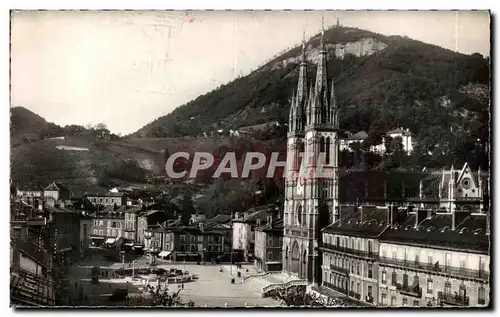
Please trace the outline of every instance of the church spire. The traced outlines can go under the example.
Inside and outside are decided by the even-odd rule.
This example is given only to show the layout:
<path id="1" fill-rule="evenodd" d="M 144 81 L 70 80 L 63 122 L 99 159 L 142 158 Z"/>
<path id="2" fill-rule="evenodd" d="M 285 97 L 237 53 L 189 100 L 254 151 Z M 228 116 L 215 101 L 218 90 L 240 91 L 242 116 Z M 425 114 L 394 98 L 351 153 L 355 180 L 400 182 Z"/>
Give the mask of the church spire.
<path id="1" fill-rule="evenodd" d="M 299 71 L 299 75 L 297 91 L 297 101 L 298 105 L 301 109 L 302 114 L 305 110 L 307 99 L 307 67 L 306 58 L 305 35 L 305 30 L 303 33 L 302 54 L 300 66 Z"/>
<path id="2" fill-rule="evenodd" d="M 320 43 L 320 47 L 316 78 L 314 93 L 315 93 L 314 100 L 314 107 L 317 111 L 311 123 L 316 124 L 320 124 L 327 123 L 328 119 L 329 97 L 328 93 L 327 70 L 327 54 L 324 41 L 324 17 L 322 17 L 322 29 Z"/>

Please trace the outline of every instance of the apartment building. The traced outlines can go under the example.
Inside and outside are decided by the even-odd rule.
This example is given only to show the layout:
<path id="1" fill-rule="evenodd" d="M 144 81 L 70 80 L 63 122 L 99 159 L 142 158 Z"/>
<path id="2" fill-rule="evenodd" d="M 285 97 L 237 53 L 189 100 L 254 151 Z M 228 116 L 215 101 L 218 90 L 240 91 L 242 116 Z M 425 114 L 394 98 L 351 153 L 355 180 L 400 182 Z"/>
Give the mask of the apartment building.
<path id="1" fill-rule="evenodd" d="M 379 280 L 379 305 L 396 307 L 425 306 L 485 307 L 489 305 L 490 282 L 489 229 L 488 214 L 473 214 L 461 212 L 437 214 L 430 210 L 418 210 L 408 216 L 404 222 L 390 228 L 380 237 Z"/>

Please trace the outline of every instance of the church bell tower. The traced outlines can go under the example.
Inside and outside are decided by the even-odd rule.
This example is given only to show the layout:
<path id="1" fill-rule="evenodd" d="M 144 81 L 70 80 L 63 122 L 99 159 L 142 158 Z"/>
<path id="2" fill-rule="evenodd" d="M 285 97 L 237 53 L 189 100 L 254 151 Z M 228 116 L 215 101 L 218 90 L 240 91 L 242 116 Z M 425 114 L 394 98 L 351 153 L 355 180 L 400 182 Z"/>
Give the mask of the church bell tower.
<path id="1" fill-rule="evenodd" d="M 287 163 L 288 171 L 285 182 L 285 227 L 283 247 L 283 271 L 317 285 L 321 285 L 321 255 L 319 249 L 321 242 L 321 229 L 338 218 L 339 203 L 338 196 L 338 154 L 339 150 L 338 127 L 338 111 L 334 88 L 334 81 L 328 82 L 327 57 L 323 28 L 321 33 L 320 48 L 315 83 L 307 88 L 307 72 L 305 42 L 302 46 L 302 56 L 299 73 L 298 88 L 292 97 L 289 121 Z M 301 161 L 299 153 L 304 153 Z"/>

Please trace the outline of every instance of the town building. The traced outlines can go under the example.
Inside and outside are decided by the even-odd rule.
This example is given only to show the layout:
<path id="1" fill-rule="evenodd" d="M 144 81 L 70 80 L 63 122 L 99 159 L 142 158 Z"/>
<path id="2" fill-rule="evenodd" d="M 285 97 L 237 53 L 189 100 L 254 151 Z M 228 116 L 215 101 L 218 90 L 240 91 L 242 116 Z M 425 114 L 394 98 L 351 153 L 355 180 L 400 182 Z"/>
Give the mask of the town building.
<path id="1" fill-rule="evenodd" d="M 407 127 L 406 129 L 402 128 L 397 128 L 387 132 L 386 135 L 387 136 L 393 139 L 398 138 L 400 138 L 402 142 L 403 148 L 406 153 L 410 155 L 413 150 L 413 135 L 409 129 Z M 385 152 L 385 147 L 383 142 L 382 145 L 382 151 Z"/>
<path id="2" fill-rule="evenodd" d="M 233 232 L 232 223 L 232 219 L 231 215 L 219 214 L 207 220 L 203 221 L 197 223 L 198 227 L 203 229 L 203 230 L 219 234 L 224 239 L 222 251 L 227 252 L 232 252 L 232 243 L 233 239 L 232 238 Z"/>
<path id="3" fill-rule="evenodd" d="M 404 222 L 390 227 L 380 236 L 379 279 L 379 296 L 377 300 L 380 306 L 400 307 L 411 306 L 430 306 L 485 307 L 490 304 L 490 258 L 489 254 L 490 244 L 489 215 L 482 213 L 459 212 L 449 213 L 437 213 L 433 210 L 418 210 L 410 212 Z"/>
<path id="4" fill-rule="evenodd" d="M 127 242 L 135 242 L 136 238 L 137 219 L 138 219 L 137 215 L 140 210 L 140 206 L 132 206 L 124 205 L 120 206 L 114 205 L 112 206 L 107 206 L 101 211 L 95 212 L 93 219 L 92 234 L 91 238 L 93 241 L 94 245 L 113 244 L 117 238 L 123 238 Z"/>
<path id="5" fill-rule="evenodd" d="M 352 151 L 352 144 L 357 143 L 361 144 L 365 141 L 364 140 L 368 138 L 368 134 L 364 131 L 360 131 L 356 133 L 348 133 L 347 138 L 341 139 L 340 142 L 340 151 Z"/>
<path id="6" fill-rule="evenodd" d="M 282 258 L 283 230 L 283 217 L 277 212 L 268 215 L 268 218 L 265 224 L 255 229 L 255 246 L 254 265 L 259 269 L 266 272 L 282 272 Z"/>
<path id="7" fill-rule="evenodd" d="M 87 251 L 91 245 L 92 241 L 91 238 L 92 232 L 93 218 L 89 215 L 85 213 L 81 213 L 80 216 L 80 226 L 79 249 L 81 254 L 83 255 L 83 253 Z"/>
<path id="8" fill-rule="evenodd" d="M 10 217 L 10 231 L 11 235 L 10 250 L 10 292 L 11 304 L 34 306 L 50 306 L 55 305 L 56 293 L 56 285 L 52 270 L 54 264 L 51 260 L 51 254 L 49 251 L 49 232 L 46 228 L 47 220 L 43 211 L 19 200 L 11 200 Z"/>
<path id="9" fill-rule="evenodd" d="M 323 229 L 323 243 L 321 249 L 323 261 L 322 269 L 323 279 L 323 286 L 318 289 L 320 293 L 326 288 L 366 305 L 377 305 L 378 291 L 378 275 L 379 237 L 389 226 L 396 223 L 401 217 L 397 208 L 392 206 L 390 208 L 374 206 L 342 206 L 339 219 Z"/>
<path id="10" fill-rule="evenodd" d="M 91 203 L 95 205 L 110 206 L 116 205 L 119 206 L 123 206 L 127 205 L 127 198 L 125 193 L 121 192 L 116 193 L 114 192 L 97 192 L 95 193 L 84 193 L 84 197 Z"/>
<path id="11" fill-rule="evenodd" d="M 209 261 L 214 260 L 223 255 L 224 238 L 222 234 L 215 232 L 205 230 L 201 224 L 198 226 L 183 226 L 180 221 L 170 221 L 167 228 L 160 225 L 148 228 L 145 233 L 145 250 L 149 253 L 159 257 L 163 259 L 175 261 Z"/>
<path id="12" fill-rule="evenodd" d="M 36 186 L 27 186 L 21 187 L 17 189 L 17 196 L 26 201 L 30 198 L 42 198 L 43 196 L 43 187 L 34 185 Z"/>
<path id="13" fill-rule="evenodd" d="M 69 189 L 62 184 L 54 182 L 44 188 L 43 195 L 44 198 L 50 198 L 57 201 L 58 200 L 62 202 L 65 202 L 70 200 L 71 193 Z"/>
<path id="14" fill-rule="evenodd" d="M 235 213 L 232 222 L 232 250 L 243 254 L 246 262 L 253 261 L 255 250 L 255 229 L 266 224 L 268 214 L 277 210 L 276 204 L 269 204 L 262 206 L 256 207 L 248 210 L 243 213 Z"/>

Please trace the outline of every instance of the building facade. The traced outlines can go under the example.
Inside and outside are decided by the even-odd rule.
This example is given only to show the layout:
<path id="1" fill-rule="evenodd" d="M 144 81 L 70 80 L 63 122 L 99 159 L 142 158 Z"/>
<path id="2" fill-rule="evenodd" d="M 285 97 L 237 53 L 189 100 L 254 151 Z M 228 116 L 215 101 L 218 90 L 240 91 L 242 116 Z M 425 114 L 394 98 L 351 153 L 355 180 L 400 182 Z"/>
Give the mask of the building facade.
<path id="1" fill-rule="evenodd" d="M 127 199 L 125 193 L 117 192 L 119 193 L 109 192 L 103 193 L 85 193 L 84 198 L 88 199 L 89 202 L 95 205 L 112 206 L 117 205 L 118 207 L 127 205 Z"/>
<path id="2" fill-rule="evenodd" d="M 266 224 L 255 229 L 255 248 L 254 265 L 259 269 L 268 272 L 278 272 L 282 271 L 282 265 L 283 225 L 283 219 L 278 213 L 275 215 L 270 215 Z"/>
<path id="3" fill-rule="evenodd" d="M 49 185 L 45 188 L 43 192 L 44 198 L 52 198 L 53 200 L 65 202 L 70 200 L 71 193 L 69 189 L 62 184 L 53 182 L 53 183 Z"/>
<path id="4" fill-rule="evenodd" d="M 407 306 L 422 306 L 487 307 L 490 302 L 490 268 L 488 215 L 484 214 L 435 213 L 431 211 L 419 210 L 411 214 L 399 225 L 387 229 L 380 239 L 379 278 L 379 295 L 378 302 L 380 306 L 402 307 Z"/>
<path id="5" fill-rule="evenodd" d="M 339 220 L 323 229 L 323 242 L 322 246 L 323 256 L 322 272 L 323 276 L 323 286 L 328 288 L 363 304 L 370 305 L 377 305 L 378 285 L 378 269 L 379 237 L 395 218 L 391 216 L 389 208 L 370 206 L 356 206 L 349 208 L 342 206 Z"/>
<path id="6" fill-rule="evenodd" d="M 307 66 L 305 54 L 305 43 L 303 44 L 297 91 L 292 98 L 292 103 L 290 109 L 287 148 L 287 172 L 285 184 L 283 263 L 283 272 L 298 277 L 316 285 L 321 284 L 321 255 L 319 248 L 322 237 L 320 230 L 336 219 L 338 212 L 338 154 L 339 150 L 338 125 L 338 111 L 334 88 L 334 81 L 328 84 L 327 61 L 327 54 L 324 42 L 324 32 L 321 32 L 320 46 L 315 85 L 308 90 Z M 330 172 L 331 176 L 327 178 L 322 177 L 316 172 L 318 166 Z M 301 153 L 305 154 L 301 161 Z"/>

